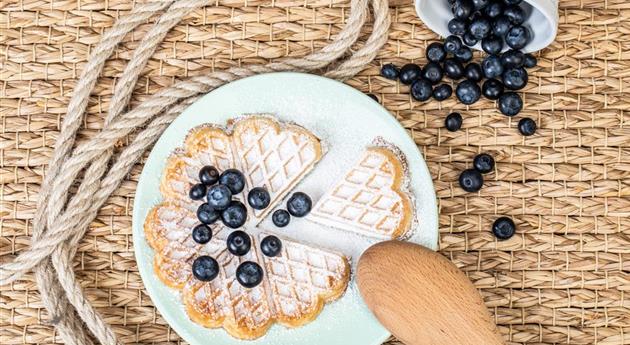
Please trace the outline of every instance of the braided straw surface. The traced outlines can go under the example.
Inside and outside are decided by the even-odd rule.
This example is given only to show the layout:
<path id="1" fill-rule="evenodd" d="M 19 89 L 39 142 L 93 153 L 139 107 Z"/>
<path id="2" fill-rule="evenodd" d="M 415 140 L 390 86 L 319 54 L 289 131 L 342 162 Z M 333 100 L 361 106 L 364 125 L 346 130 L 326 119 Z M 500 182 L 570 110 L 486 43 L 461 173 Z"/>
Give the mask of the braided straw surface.
<path id="1" fill-rule="evenodd" d="M 405 86 L 378 77 L 380 63 L 424 62 L 424 46 L 438 38 L 417 19 L 411 1 L 390 2 L 391 25 L 389 39 L 375 60 L 347 83 L 373 95 L 406 127 L 424 154 L 435 183 L 440 213 L 440 251 L 464 270 L 479 289 L 509 344 L 630 344 L 630 91 L 630 4 L 625 0 L 561 0 L 560 25 L 557 41 L 539 54 L 539 67 L 532 70 L 529 84 L 524 90 L 525 111 L 513 120 L 500 115 L 491 101 L 483 100 L 468 108 L 454 101 L 417 103 L 411 100 Z M 0 232 L 0 262 L 9 262 L 30 246 L 36 207 L 43 179 L 72 94 L 94 48 L 117 19 L 143 3 L 124 0 L 34 0 L 12 1 L 0 1 Z M 188 14 L 170 30 L 149 58 L 132 96 L 131 109 L 158 91 L 188 77 L 250 64 L 263 64 L 284 57 L 300 58 L 325 46 L 342 29 L 349 14 L 350 0 L 219 0 Z M 76 276 L 89 301 L 111 327 L 120 343 L 176 343 L 181 341 L 156 311 L 144 290 L 133 258 L 130 215 L 135 187 L 142 165 L 138 163 L 104 204 L 77 247 L 74 262 Z M 62 334 L 54 328 L 36 286 L 32 271 L 25 278 L 0 287 L 0 344 L 60 343 Z M 86 142 L 124 110 L 117 107 L 122 100 L 110 101 L 128 62 L 144 59 L 137 53 L 141 40 L 149 34 L 157 17 L 152 16 L 124 38 L 107 61 L 90 97 L 76 146 Z M 459 172 L 470 165 L 476 152 L 492 152 L 498 164 L 479 194 L 466 194 L 456 185 Z M 518 234 L 507 242 L 496 242 L 488 230 L 497 215 L 510 215 L 518 225 Z M 443 130 L 443 117 L 454 108 L 463 113 L 464 130 L 454 133 Z M 517 121 L 526 115 L 535 119 L 540 128 L 533 137 L 521 137 L 516 128 Z M 126 146 L 137 137 L 132 134 L 116 146 Z M 110 341 L 112 336 L 104 331 L 97 340 Z M 370 30 L 364 29 L 363 42 Z"/>

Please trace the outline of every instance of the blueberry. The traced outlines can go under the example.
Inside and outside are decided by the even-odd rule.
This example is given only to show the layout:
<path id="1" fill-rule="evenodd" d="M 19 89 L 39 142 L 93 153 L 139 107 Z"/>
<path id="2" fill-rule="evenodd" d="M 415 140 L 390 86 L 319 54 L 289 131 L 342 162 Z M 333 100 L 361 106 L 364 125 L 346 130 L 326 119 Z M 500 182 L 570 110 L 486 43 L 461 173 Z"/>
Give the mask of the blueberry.
<path id="1" fill-rule="evenodd" d="M 240 193 L 244 189 L 245 185 L 245 178 L 243 174 L 239 170 L 235 169 L 227 169 L 221 174 L 219 179 L 219 183 L 228 187 L 233 194 Z"/>
<path id="2" fill-rule="evenodd" d="M 474 82 L 469 80 L 465 80 L 458 84 L 455 92 L 458 100 L 464 104 L 469 105 L 474 103 L 479 100 L 481 94 L 481 90 L 479 86 Z"/>
<path id="3" fill-rule="evenodd" d="M 515 233 L 515 225 L 512 219 L 508 217 L 501 217 L 496 219 L 492 227 L 492 231 L 495 236 L 498 240 L 506 240 L 512 237 Z"/>
<path id="4" fill-rule="evenodd" d="M 476 192 L 482 188 L 483 182 L 483 177 L 480 172 L 474 169 L 466 169 L 460 174 L 459 178 L 459 182 L 460 186 L 464 191 L 469 192 Z"/>
<path id="5" fill-rule="evenodd" d="M 508 5 L 519 5 L 522 1 L 523 0 L 502 0 Z"/>
<path id="6" fill-rule="evenodd" d="M 476 45 L 478 42 L 477 38 L 474 37 L 470 32 L 466 32 L 462 37 L 462 40 L 464 44 L 470 47 Z"/>
<path id="7" fill-rule="evenodd" d="M 225 185 L 219 184 L 220 185 L 215 185 L 211 187 L 208 191 L 207 196 L 207 201 L 209 206 L 216 210 L 221 210 L 225 209 L 229 205 L 232 198 L 232 193 L 230 189 Z"/>
<path id="8" fill-rule="evenodd" d="M 206 194 L 206 185 L 202 183 L 200 183 L 192 186 L 189 192 L 189 197 L 193 200 L 201 200 Z"/>
<path id="9" fill-rule="evenodd" d="M 509 19 L 512 24 L 517 25 L 521 25 L 525 20 L 525 13 L 523 9 L 519 6 L 517 5 L 508 5 L 504 10 L 503 14 Z"/>
<path id="10" fill-rule="evenodd" d="M 422 71 L 422 77 L 425 79 L 429 81 L 433 84 L 437 84 L 437 83 L 442 80 L 443 74 L 442 68 L 439 63 L 435 62 L 430 62 L 426 65 L 425 65 Z"/>
<path id="11" fill-rule="evenodd" d="M 212 231 L 210 227 L 204 224 L 199 224 L 193 229 L 192 233 L 192 237 L 195 242 L 201 244 L 205 244 L 209 242 L 211 240 L 212 236 Z"/>
<path id="12" fill-rule="evenodd" d="M 499 109 L 504 115 L 511 116 L 515 116 L 521 111 L 523 106 L 523 102 L 521 98 L 517 93 L 511 92 L 506 92 L 501 95 L 499 99 Z"/>
<path id="13" fill-rule="evenodd" d="M 502 14 L 503 12 L 503 4 L 499 1 L 494 1 L 487 5 L 483 10 L 483 12 L 487 17 L 491 18 L 495 18 Z"/>
<path id="14" fill-rule="evenodd" d="M 438 101 L 443 101 L 450 97 L 452 94 L 452 87 L 448 84 L 440 84 L 433 89 L 433 93 L 432 94 L 434 99 Z"/>
<path id="15" fill-rule="evenodd" d="M 501 52 L 503 48 L 503 39 L 500 37 L 493 34 L 491 34 L 482 40 L 481 46 L 484 51 L 489 54 L 497 54 Z"/>
<path id="16" fill-rule="evenodd" d="M 438 42 L 433 42 L 427 46 L 425 53 L 428 60 L 432 62 L 443 62 L 446 57 L 446 52 L 445 52 L 443 44 Z"/>
<path id="17" fill-rule="evenodd" d="M 480 40 L 486 37 L 491 33 L 492 27 L 490 20 L 487 18 L 482 16 L 471 22 L 469 26 L 469 30 L 474 37 Z"/>
<path id="18" fill-rule="evenodd" d="M 225 210 L 221 211 L 221 218 L 224 225 L 231 228 L 238 228 L 244 225 L 246 221 L 247 217 L 247 213 L 245 205 L 238 201 L 233 200 L 230 204 Z"/>
<path id="19" fill-rule="evenodd" d="M 447 53 L 454 54 L 462 47 L 462 43 L 460 38 L 457 36 L 453 35 L 449 35 L 444 41 L 444 49 Z"/>
<path id="20" fill-rule="evenodd" d="M 504 91 L 504 87 L 502 83 L 496 79 L 491 78 L 483 82 L 482 88 L 482 94 L 488 99 L 493 100 L 497 100 L 502 95 Z"/>
<path id="21" fill-rule="evenodd" d="M 527 68 L 532 68 L 536 66 L 537 64 L 537 59 L 533 55 L 528 53 L 524 55 L 523 66 Z"/>
<path id="22" fill-rule="evenodd" d="M 197 217 L 199 221 L 205 224 L 211 224 L 215 222 L 219 219 L 220 215 L 218 211 L 215 210 L 205 202 L 198 207 L 197 212 Z"/>
<path id="23" fill-rule="evenodd" d="M 518 128 L 520 133 L 524 136 L 530 136 L 534 134 L 537 128 L 536 122 L 530 118 L 522 118 L 518 123 Z"/>
<path id="24" fill-rule="evenodd" d="M 517 68 L 512 68 L 505 71 L 502 75 L 503 83 L 506 88 L 513 90 L 519 90 L 525 87 L 528 81 L 528 75 L 526 71 L 522 66 Z"/>
<path id="25" fill-rule="evenodd" d="M 195 278 L 201 281 L 207 282 L 212 280 L 218 276 L 219 272 L 219 266 L 216 260 L 211 257 L 206 255 L 202 255 L 195 259 L 192 265 L 192 272 Z"/>
<path id="26" fill-rule="evenodd" d="M 456 18 L 460 18 L 464 19 L 467 18 L 473 13 L 474 9 L 474 5 L 472 1 L 470 0 L 456 0 L 452 8 L 453 14 Z"/>
<path id="27" fill-rule="evenodd" d="M 255 187 L 249 191 L 247 199 L 250 206 L 254 209 L 261 210 L 269 206 L 270 202 L 270 195 L 266 188 L 260 187 Z"/>
<path id="28" fill-rule="evenodd" d="M 411 86 L 410 91 L 411 95 L 415 100 L 422 101 L 426 101 L 431 97 L 432 93 L 432 83 L 425 79 L 416 79 Z"/>
<path id="29" fill-rule="evenodd" d="M 199 177 L 200 181 L 204 184 L 208 186 L 213 185 L 218 182 L 219 176 L 219 172 L 215 167 L 211 166 L 204 166 L 201 170 L 200 168 Z"/>
<path id="30" fill-rule="evenodd" d="M 481 10 L 485 8 L 490 2 L 490 0 L 472 0 L 475 10 Z"/>
<path id="31" fill-rule="evenodd" d="M 245 261 L 238 266 L 236 272 L 236 279 L 243 287 L 248 288 L 252 288 L 257 286 L 262 282 L 263 274 L 263 270 L 260 265 L 254 262 L 249 261 Z"/>
<path id="32" fill-rule="evenodd" d="M 492 24 L 492 33 L 497 36 L 502 37 L 504 37 L 507 33 L 512 27 L 512 24 L 507 16 L 503 15 L 499 15 L 499 16 L 495 18 Z"/>
<path id="33" fill-rule="evenodd" d="M 402 83 L 406 85 L 409 85 L 414 81 L 419 78 L 420 78 L 421 73 L 421 69 L 418 65 L 414 64 L 406 64 L 400 69 L 399 78 Z"/>
<path id="34" fill-rule="evenodd" d="M 465 71 L 464 73 L 466 78 L 472 81 L 477 82 L 481 81 L 483 74 L 481 67 L 478 63 L 470 63 L 465 67 Z"/>
<path id="35" fill-rule="evenodd" d="M 462 64 L 457 59 L 453 58 L 447 58 L 444 63 L 444 71 L 445 75 L 454 80 L 457 80 L 462 78 L 464 74 L 464 68 Z"/>
<path id="36" fill-rule="evenodd" d="M 451 34 L 460 36 L 464 34 L 466 32 L 468 24 L 466 20 L 465 19 L 457 18 L 452 18 L 448 23 L 448 29 Z"/>
<path id="37" fill-rule="evenodd" d="M 460 129 L 463 123 L 463 119 L 460 113 L 454 112 L 448 115 L 445 120 L 445 126 L 449 132 L 454 132 Z"/>
<path id="38" fill-rule="evenodd" d="M 503 72 L 503 66 L 500 59 L 497 55 L 487 55 L 482 62 L 482 68 L 485 78 L 495 78 L 500 76 Z"/>
<path id="39" fill-rule="evenodd" d="M 526 46 L 530 39 L 530 33 L 528 29 L 522 26 L 514 26 L 506 33 L 505 38 L 506 44 L 510 47 L 514 49 L 521 49 Z"/>
<path id="40" fill-rule="evenodd" d="M 291 196 L 287 202 L 287 210 L 291 215 L 297 217 L 303 217 L 308 214 L 311 210 L 312 206 L 312 201 L 310 197 L 306 194 L 302 192 L 296 192 Z"/>
<path id="41" fill-rule="evenodd" d="M 238 230 L 229 234 L 226 242 L 228 251 L 232 254 L 238 256 L 242 256 L 248 253 L 251 247 L 251 240 L 249 236 L 243 231 Z"/>
<path id="42" fill-rule="evenodd" d="M 272 222 L 278 227 L 283 227 L 287 226 L 290 220 L 290 215 L 288 211 L 281 209 L 277 209 L 272 215 Z"/>
<path id="43" fill-rule="evenodd" d="M 510 49 L 503 53 L 501 57 L 501 62 L 505 69 L 506 68 L 520 67 L 523 65 L 524 61 L 524 54 L 519 50 Z"/>
<path id="44" fill-rule="evenodd" d="M 471 61 L 473 56 L 472 52 L 470 48 L 466 46 L 462 46 L 454 55 L 457 60 L 463 63 L 465 63 Z"/>
<path id="45" fill-rule="evenodd" d="M 477 155 L 476 155 L 473 161 L 473 165 L 475 169 L 481 173 L 487 173 L 492 171 L 494 167 L 495 163 L 495 162 L 492 156 L 486 153 L 482 153 Z"/>
<path id="46" fill-rule="evenodd" d="M 397 67 L 393 64 L 389 63 L 391 64 L 386 64 L 382 66 L 381 71 L 381 75 L 386 78 L 391 80 L 395 80 L 397 79 L 399 75 L 399 71 Z"/>
<path id="47" fill-rule="evenodd" d="M 270 257 L 274 257 L 281 253 L 280 252 L 282 247 L 282 242 L 276 236 L 270 235 L 264 238 L 261 242 L 261 250 L 264 255 Z"/>

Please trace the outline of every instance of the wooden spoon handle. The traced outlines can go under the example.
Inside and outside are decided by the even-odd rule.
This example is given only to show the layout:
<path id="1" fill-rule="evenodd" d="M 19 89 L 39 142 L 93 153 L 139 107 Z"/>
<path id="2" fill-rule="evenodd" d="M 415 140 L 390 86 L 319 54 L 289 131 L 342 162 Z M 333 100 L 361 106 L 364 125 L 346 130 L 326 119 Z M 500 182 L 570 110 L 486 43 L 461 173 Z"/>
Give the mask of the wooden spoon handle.
<path id="1" fill-rule="evenodd" d="M 479 293 L 462 271 L 441 255 L 421 246 L 405 242 L 388 241 L 371 246 L 360 258 L 357 271 L 357 281 L 361 295 L 378 320 L 399 339 L 407 345 L 467 345 L 504 345 L 504 341 L 498 332 Z"/>

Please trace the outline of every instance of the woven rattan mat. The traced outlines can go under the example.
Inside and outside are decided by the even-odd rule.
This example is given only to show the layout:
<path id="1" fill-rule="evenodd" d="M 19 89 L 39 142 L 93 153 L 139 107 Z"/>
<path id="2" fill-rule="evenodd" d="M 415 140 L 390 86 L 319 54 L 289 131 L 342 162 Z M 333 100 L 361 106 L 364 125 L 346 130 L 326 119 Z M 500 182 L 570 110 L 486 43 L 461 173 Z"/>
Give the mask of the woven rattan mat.
<path id="1" fill-rule="evenodd" d="M 418 20 L 410 1 L 399 1 L 391 7 L 393 22 L 390 39 L 376 61 L 348 83 L 362 91 L 374 93 L 382 104 L 402 122 L 423 152 L 434 180 L 440 211 L 440 251 L 468 274 L 482 294 L 509 344 L 630 344 L 630 111 L 630 2 L 623 0 L 569 0 L 560 2 L 560 27 L 556 41 L 542 52 L 524 93 L 525 109 L 521 115 L 534 118 L 540 127 L 536 135 L 527 138 L 518 134 L 515 120 L 499 115 L 492 103 L 484 99 L 468 109 L 454 101 L 418 103 L 411 100 L 405 87 L 378 76 L 380 63 L 418 61 L 424 64 L 424 47 L 437 37 Z M 30 225 L 42 177 L 73 87 L 87 57 L 105 29 L 134 5 L 128 0 L 33 0 L 13 1 L 0 1 L 1 55 L 0 229 L 1 253 L 5 261 L 29 245 Z M 210 70 L 286 56 L 302 56 L 319 47 L 340 30 L 350 2 L 345 0 L 217 0 L 215 5 L 195 12 L 172 30 L 149 63 L 134 98 L 136 103 L 181 77 L 201 74 Z M 142 285 L 132 251 L 131 206 L 141 165 L 137 165 L 127 180 L 104 207 L 79 248 L 75 269 L 90 297 L 124 343 L 182 342 L 153 306 Z M 32 278 L 1 288 L 0 344 L 55 343 L 60 341 L 49 324 Z M 124 41 L 108 64 L 92 98 L 81 138 L 87 138 L 100 128 L 114 84 L 147 25 Z M 499 163 L 479 194 L 465 194 L 457 185 L 458 173 L 471 164 L 472 156 L 481 151 L 491 152 Z M 488 229 L 497 215 L 511 215 L 518 225 L 518 235 L 506 242 L 496 242 Z M 463 131 L 451 133 L 443 129 L 443 118 L 452 109 L 460 109 L 465 118 Z"/>

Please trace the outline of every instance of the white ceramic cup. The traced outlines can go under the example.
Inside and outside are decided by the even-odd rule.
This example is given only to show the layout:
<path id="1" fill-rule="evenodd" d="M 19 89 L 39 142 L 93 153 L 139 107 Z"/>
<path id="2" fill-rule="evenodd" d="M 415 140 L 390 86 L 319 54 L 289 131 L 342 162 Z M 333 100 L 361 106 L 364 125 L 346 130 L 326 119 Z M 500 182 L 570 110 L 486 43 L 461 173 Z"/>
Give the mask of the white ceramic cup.
<path id="1" fill-rule="evenodd" d="M 529 28 L 532 35 L 532 39 L 522 50 L 525 52 L 532 52 L 540 50 L 546 47 L 555 39 L 558 28 L 558 0 L 524 0 L 521 6 L 526 11 L 527 19 L 525 25 Z M 415 5 L 417 13 L 421 20 L 433 31 L 444 37 L 450 35 L 448 28 L 448 23 L 453 17 L 447 0 L 415 0 Z M 473 47 L 481 51 L 480 43 Z"/>

